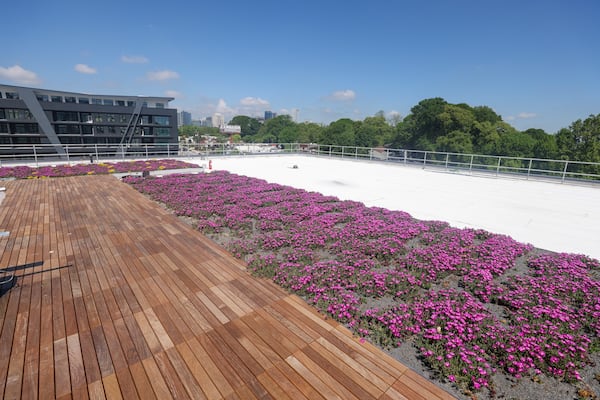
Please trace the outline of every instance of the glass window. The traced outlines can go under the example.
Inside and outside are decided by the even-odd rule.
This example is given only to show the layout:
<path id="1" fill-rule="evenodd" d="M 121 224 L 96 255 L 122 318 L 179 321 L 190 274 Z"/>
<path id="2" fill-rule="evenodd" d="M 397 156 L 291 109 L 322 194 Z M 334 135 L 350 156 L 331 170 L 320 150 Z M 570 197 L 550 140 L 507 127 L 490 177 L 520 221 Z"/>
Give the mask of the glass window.
<path id="1" fill-rule="evenodd" d="M 63 101 L 63 100 L 62 96 L 51 96 L 51 102 L 57 102 L 62 103 Z"/>
<path id="2" fill-rule="evenodd" d="M 27 137 L 19 136 L 17 137 L 13 137 L 12 139 L 14 144 L 40 144 L 41 142 L 41 138 L 39 137 Z"/>
<path id="3" fill-rule="evenodd" d="M 2 136 L 4 137 L 0 137 L 0 144 L 11 144 L 11 138 L 7 136 Z"/>
<path id="4" fill-rule="evenodd" d="M 159 108 L 164 109 L 165 107 L 164 108 L 164 103 L 156 103 L 156 108 Z"/>
<path id="5" fill-rule="evenodd" d="M 77 134 L 77 136 L 80 132 L 79 129 L 79 125 L 55 124 L 55 130 L 57 134 Z"/>
<path id="6" fill-rule="evenodd" d="M 125 106 L 125 101 L 123 100 L 116 100 L 116 105 L 119 106 Z"/>
<path id="7" fill-rule="evenodd" d="M 148 105 L 148 103 L 147 102 L 143 102 L 142 105 L 143 107 L 147 107 Z"/>
<path id="8" fill-rule="evenodd" d="M 82 125 L 81 128 L 81 133 L 84 135 L 92 135 L 93 133 L 92 126 L 88 125 Z"/>
<path id="9" fill-rule="evenodd" d="M 170 124 L 170 120 L 169 116 L 154 116 L 154 123 L 158 125 L 169 126 Z"/>
<path id="10" fill-rule="evenodd" d="M 68 103 L 76 103 L 76 98 L 71 96 L 66 96 L 65 98 L 65 102 Z"/>
<path id="11" fill-rule="evenodd" d="M 104 105 L 108 105 L 113 106 L 114 104 L 113 100 L 111 99 L 104 99 L 103 102 Z"/>
<path id="12" fill-rule="evenodd" d="M 38 101 L 47 102 L 49 101 L 48 95 L 42 94 L 40 94 L 36 96 L 38 100 Z"/>
<path id="13" fill-rule="evenodd" d="M 8 127 L 8 123 L 4 122 L 0 122 L 0 133 L 7 133 L 9 132 Z"/>
<path id="14" fill-rule="evenodd" d="M 6 119 L 17 120 L 34 120 L 33 115 L 28 111 L 30 110 L 20 109 L 5 109 L 5 113 Z"/>
<path id="15" fill-rule="evenodd" d="M 68 121 L 77 122 L 79 121 L 79 117 L 77 112 L 61 111 L 55 111 L 54 114 L 54 120 L 57 121 Z"/>
<path id="16" fill-rule="evenodd" d="M 92 114 L 90 113 L 81 113 L 80 116 L 80 121 L 86 123 L 92 123 L 93 121 Z"/>
<path id="17" fill-rule="evenodd" d="M 4 109 L 0 109 L 0 119 L 5 119 L 5 113 Z"/>
<path id="18" fill-rule="evenodd" d="M 142 115 L 140 118 L 140 123 L 143 124 L 150 124 L 151 122 L 151 117 L 147 115 Z"/>
<path id="19" fill-rule="evenodd" d="M 101 105 L 102 103 L 102 99 L 100 99 L 92 98 L 92 104 L 99 104 Z"/>
<path id="20" fill-rule="evenodd" d="M 132 107 L 134 107 L 136 104 L 136 102 L 134 101 L 127 101 L 127 106 Z"/>
<path id="21" fill-rule="evenodd" d="M 78 97 L 79 104 L 89 104 L 89 98 L 84 97 L 80 97 L 79 99 Z"/>
<path id="22" fill-rule="evenodd" d="M 27 123 L 12 123 L 11 126 L 12 133 L 21 134 L 34 133 L 38 133 L 38 125 L 34 123 L 35 124 Z"/>
<path id="23" fill-rule="evenodd" d="M 19 97 L 18 93 L 14 92 L 6 92 L 5 95 L 6 95 L 6 99 L 19 99 Z"/>
<path id="24" fill-rule="evenodd" d="M 119 122 L 122 123 L 128 123 L 129 119 L 130 119 L 130 115 L 124 114 L 118 114 L 119 116 Z"/>
<path id="25" fill-rule="evenodd" d="M 170 136 L 170 129 L 168 128 L 154 128 L 154 131 L 157 136 Z"/>
<path id="26" fill-rule="evenodd" d="M 0 92 L 0 100 L 2 97 L 2 92 Z"/>

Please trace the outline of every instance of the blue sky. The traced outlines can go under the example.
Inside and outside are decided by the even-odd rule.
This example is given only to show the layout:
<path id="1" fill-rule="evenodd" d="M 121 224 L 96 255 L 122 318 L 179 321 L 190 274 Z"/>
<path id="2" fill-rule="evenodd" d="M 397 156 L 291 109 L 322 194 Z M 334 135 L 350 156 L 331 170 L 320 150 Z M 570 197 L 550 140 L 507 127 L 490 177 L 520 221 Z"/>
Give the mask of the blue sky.
<path id="1" fill-rule="evenodd" d="M 328 122 L 344 117 L 360 120 L 381 110 L 406 116 L 420 100 L 439 96 L 449 102 L 489 106 L 517 129 L 540 128 L 551 134 L 579 119 L 600 113 L 600 2 L 596 0 L 510 0 L 354 1 L 189 1 L 104 1 L 100 2 L 35 0 L 4 5 L 0 59 L 0 83 L 96 94 L 123 94 L 176 97 L 171 106 L 191 112 L 195 120 L 222 111 L 228 119 L 238 114 L 262 115 L 266 109 L 282 113 L 297 107 L 301 121 Z"/>

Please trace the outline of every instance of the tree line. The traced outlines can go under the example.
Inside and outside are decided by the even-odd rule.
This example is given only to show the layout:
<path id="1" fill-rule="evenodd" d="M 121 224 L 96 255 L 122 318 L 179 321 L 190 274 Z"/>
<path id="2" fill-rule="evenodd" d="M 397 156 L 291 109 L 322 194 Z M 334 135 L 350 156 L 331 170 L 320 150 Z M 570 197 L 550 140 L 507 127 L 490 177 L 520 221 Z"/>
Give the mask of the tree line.
<path id="1" fill-rule="evenodd" d="M 241 135 L 236 140 L 258 143 L 317 143 L 325 145 L 376 147 L 459 153 L 469 153 L 502 156 L 596 162 L 600 162 L 600 115 L 591 115 L 584 120 L 579 120 L 553 134 L 534 128 L 521 131 L 514 128 L 488 106 L 471 106 L 464 103 L 452 104 L 439 97 L 423 100 L 413 107 L 405 118 L 398 117 L 387 119 L 382 111 L 363 120 L 339 119 L 326 126 L 309 122 L 295 123 L 288 115 L 281 115 L 263 122 L 249 116 L 237 115 L 229 123 L 241 126 Z"/>

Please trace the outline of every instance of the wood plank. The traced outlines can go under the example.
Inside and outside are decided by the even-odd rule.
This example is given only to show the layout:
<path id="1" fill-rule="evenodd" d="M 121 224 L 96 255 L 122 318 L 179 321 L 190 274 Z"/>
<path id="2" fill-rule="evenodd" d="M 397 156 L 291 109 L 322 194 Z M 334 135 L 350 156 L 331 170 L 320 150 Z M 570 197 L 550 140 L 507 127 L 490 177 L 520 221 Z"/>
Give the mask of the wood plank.
<path id="1" fill-rule="evenodd" d="M 11 190 L 0 208 L 0 225 L 12 234 L 1 242 L 0 265 L 29 265 L 42 260 L 40 265 L 21 270 L 21 284 L 0 299 L 0 394 L 24 398 L 57 399 L 80 398 L 222 398 L 226 399 L 273 398 L 409 398 L 413 395 L 435 399 L 451 399 L 446 392 L 419 376 L 368 343 L 360 343 L 347 329 L 317 312 L 298 297 L 291 295 L 267 280 L 254 278 L 245 269 L 245 265 L 219 246 L 131 188 L 105 175 L 31 181 L 11 181 Z M 9 212 L 7 205 L 22 212 Z"/>

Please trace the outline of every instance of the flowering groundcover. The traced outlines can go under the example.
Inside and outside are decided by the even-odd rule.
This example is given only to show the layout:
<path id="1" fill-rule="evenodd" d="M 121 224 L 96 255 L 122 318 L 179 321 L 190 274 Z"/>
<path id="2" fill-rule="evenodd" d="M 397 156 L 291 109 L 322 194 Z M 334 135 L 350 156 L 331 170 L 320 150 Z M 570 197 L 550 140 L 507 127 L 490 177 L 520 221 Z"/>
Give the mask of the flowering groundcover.
<path id="1" fill-rule="evenodd" d="M 416 348 L 422 362 L 446 382 L 451 382 L 467 395 L 485 389 L 494 396 L 493 376 L 501 373 L 516 381 L 526 377 L 533 379 L 550 377 L 582 387 L 581 369 L 592 364 L 591 355 L 600 351 L 600 262 L 582 255 L 548 253 L 515 241 L 510 237 L 479 230 L 454 228 L 443 222 L 414 220 L 408 213 L 366 206 L 362 204 L 220 171 L 209 174 L 179 175 L 146 179 L 131 177 L 125 181 L 155 200 L 165 204 L 177 215 L 194 219 L 203 233 L 218 240 L 237 257 L 245 259 L 254 275 L 269 278 L 281 286 L 301 296 L 324 313 L 345 324 L 358 335 L 384 347 L 394 347 L 410 341 Z"/>
<path id="2" fill-rule="evenodd" d="M 171 169 L 197 168 L 197 165 L 178 160 L 170 159 L 164 159 L 160 160 L 142 160 L 115 162 L 115 163 L 66 164 L 52 166 L 32 167 L 27 166 L 5 167 L 0 167 L 0 178 L 34 179 L 38 178 L 61 177 L 69 176 L 118 173 L 138 172 Z"/>

